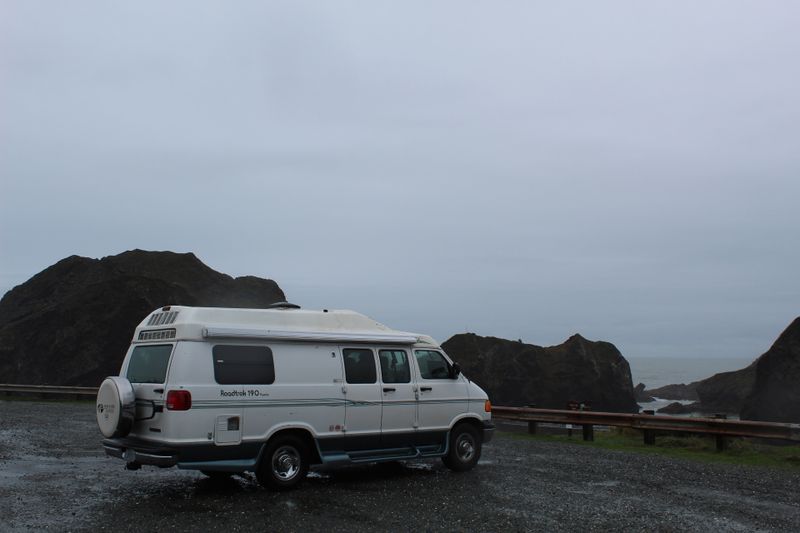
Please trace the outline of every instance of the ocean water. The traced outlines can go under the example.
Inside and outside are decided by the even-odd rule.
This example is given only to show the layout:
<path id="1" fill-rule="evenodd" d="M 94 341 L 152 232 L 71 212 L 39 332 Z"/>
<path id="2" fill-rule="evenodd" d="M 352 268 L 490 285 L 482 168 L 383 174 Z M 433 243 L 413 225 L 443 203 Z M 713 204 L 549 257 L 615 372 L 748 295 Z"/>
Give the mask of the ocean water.
<path id="1" fill-rule="evenodd" d="M 647 390 L 671 384 L 689 383 L 710 377 L 717 373 L 742 369 L 754 361 L 754 358 L 708 358 L 698 357 L 694 358 L 682 357 L 626 357 L 630 365 L 634 387 L 639 383 L 644 383 Z"/>

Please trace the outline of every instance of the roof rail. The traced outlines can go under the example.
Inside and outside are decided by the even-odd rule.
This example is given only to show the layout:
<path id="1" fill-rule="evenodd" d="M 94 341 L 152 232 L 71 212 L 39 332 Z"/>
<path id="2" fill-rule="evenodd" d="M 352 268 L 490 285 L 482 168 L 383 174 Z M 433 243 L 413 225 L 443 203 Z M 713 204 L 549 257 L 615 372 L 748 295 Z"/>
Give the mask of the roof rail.
<path id="1" fill-rule="evenodd" d="M 268 309 L 300 309 L 302 306 L 285 301 L 281 301 L 283 302 L 278 302 L 271 304 L 266 307 Z"/>

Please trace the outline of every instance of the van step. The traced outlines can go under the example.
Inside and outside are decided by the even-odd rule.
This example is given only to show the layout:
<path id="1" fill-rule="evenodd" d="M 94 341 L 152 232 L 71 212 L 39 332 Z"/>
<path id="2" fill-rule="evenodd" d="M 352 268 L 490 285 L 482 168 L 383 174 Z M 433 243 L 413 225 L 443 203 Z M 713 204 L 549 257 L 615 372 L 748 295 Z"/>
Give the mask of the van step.
<path id="1" fill-rule="evenodd" d="M 419 456 L 420 452 L 414 447 L 404 447 L 402 448 L 398 448 L 371 450 L 347 452 L 350 458 L 353 462 L 358 462 L 374 460 L 377 458 L 413 458 Z"/>
<path id="2" fill-rule="evenodd" d="M 410 447 L 370 450 L 345 452 L 341 451 L 335 451 L 322 454 L 322 460 L 324 465 L 334 465 L 353 464 L 397 460 L 404 460 L 422 457 L 440 456 L 442 452 L 441 446 L 424 446 L 422 447 Z"/>

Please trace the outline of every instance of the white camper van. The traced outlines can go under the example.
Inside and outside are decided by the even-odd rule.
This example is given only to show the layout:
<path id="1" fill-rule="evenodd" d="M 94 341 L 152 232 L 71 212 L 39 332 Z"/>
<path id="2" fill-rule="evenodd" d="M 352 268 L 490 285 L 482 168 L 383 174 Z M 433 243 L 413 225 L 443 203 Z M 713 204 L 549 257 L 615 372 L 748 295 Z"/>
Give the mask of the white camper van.
<path id="1" fill-rule="evenodd" d="M 479 461 L 481 446 L 492 438 L 491 405 L 485 392 L 466 378 L 431 337 L 393 330 L 353 311 L 306 311 L 288 303 L 268 309 L 235 309 L 170 306 L 153 311 L 136 329 L 119 375 L 103 381 L 97 396 L 97 418 L 107 455 L 123 459 L 131 470 L 147 465 L 200 470 L 212 477 L 253 470 L 263 485 L 279 489 L 291 488 L 303 479 L 311 465 L 330 466 L 379 461 L 439 457 L 453 470 L 469 470 Z"/>

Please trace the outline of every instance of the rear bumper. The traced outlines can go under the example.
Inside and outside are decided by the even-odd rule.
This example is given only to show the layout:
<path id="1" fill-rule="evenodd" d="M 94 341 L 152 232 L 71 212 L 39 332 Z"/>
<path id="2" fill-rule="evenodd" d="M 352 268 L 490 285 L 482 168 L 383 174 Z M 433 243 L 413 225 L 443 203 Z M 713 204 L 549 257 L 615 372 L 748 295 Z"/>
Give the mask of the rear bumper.
<path id="1" fill-rule="evenodd" d="M 124 460 L 131 467 L 135 468 L 141 465 L 150 465 L 160 467 L 168 467 L 177 466 L 177 468 L 228 471 L 238 471 L 253 470 L 263 447 L 263 442 L 251 442 L 225 446 L 203 443 L 175 445 L 150 441 L 133 437 L 105 439 L 101 442 L 108 456 Z"/>
<path id="2" fill-rule="evenodd" d="M 484 421 L 483 424 L 482 437 L 482 441 L 484 444 L 490 442 L 493 438 L 496 427 L 491 421 Z"/>
<path id="3" fill-rule="evenodd" d="M 172 448 L 161 446 L 155 446 L 145 441 L 140 441 L 129 439 L 104 439 L 103 445 L 105 452 L 109 456 L 121 459 L 129 463 L 135 463 L 141 465 L 149 465 L 163 467 L 170 467 L 175 466 L 178 462 L 179 454 L 177 450 Z"/>

